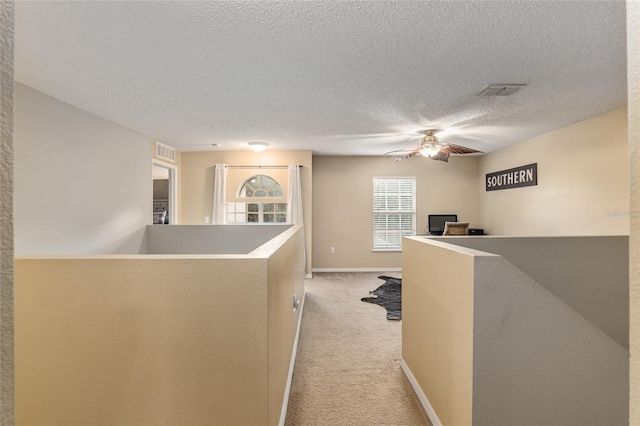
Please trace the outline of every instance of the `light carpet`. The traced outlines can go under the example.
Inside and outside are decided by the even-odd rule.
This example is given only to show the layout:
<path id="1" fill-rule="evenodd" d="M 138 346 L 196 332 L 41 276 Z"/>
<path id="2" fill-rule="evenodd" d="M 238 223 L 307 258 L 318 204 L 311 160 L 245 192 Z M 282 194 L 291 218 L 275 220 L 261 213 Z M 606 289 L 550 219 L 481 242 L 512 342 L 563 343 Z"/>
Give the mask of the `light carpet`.
<path id="1" fill-rule="evenodd" d="M 400 365 L 401 353 L 401 331 L 402 321 L 390 321 L 385 318 L 384 307 L 360 301 L 381 284 L 377 276 L 384 275 L 401 278 L 400 273 L 314 273 L 314 277 L 305 281 L 306 296 L 296 362 L 285 425 L 290 426 L 324 425 L 328 426 L 357 425 L 431 425 Z"/>

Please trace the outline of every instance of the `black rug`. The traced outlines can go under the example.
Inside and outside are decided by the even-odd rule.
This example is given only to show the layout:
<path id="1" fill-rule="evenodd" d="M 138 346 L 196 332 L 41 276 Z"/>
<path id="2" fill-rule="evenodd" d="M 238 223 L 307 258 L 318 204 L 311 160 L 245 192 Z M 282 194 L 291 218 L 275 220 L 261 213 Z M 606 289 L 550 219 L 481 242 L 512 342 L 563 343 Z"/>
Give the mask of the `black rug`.
<path id="1" fill-rule="evenodd" d="M 368 292 L 376 297 L 367 297 L 360 299 L 364 302 L 373 303 L 384 307 L 387 311 L 387 320 L 401 320 L 402 314 L 401 301 L 402 287 L 400 278 L 396 278 L 384 276 L 377 277 L 385 281 L 385 283 L 373 291 Z"/>

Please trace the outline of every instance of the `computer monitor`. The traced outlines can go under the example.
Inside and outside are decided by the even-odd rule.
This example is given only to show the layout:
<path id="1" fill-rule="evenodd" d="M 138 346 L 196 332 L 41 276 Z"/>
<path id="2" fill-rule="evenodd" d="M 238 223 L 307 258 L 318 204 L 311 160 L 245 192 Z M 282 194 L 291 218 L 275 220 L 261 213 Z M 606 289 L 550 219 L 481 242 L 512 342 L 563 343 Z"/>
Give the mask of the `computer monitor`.
<path id="1" fill-rule="evenodd" d="M 428 233 L 431 235 L 442 235 L 444 231 L 445 226 L 445 222 L 457 222 L 457 214 L 434 214 L 428 216 Z"/>

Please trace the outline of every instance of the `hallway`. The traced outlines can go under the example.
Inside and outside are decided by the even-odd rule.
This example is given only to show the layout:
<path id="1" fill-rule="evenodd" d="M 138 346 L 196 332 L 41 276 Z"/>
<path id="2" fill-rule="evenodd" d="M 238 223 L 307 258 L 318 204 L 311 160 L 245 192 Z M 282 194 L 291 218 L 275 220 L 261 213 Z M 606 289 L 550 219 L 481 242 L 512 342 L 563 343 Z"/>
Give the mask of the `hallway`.
<path id="1" fill-rule="evenodd" d="M 377 305 L 361 302 L 361 298 L 384 283 L 378 276 L 401 277 L 401 273 L 315 273 L 313 279 L 305 280 L 306 296 L 296 362 L 286 420 L 286 426 L 320 425 L 331 426 L 354 425 L 431 425 L 406 377 L 400 368 L 401 350 L 401 321 L 386 320 L 386 310 Z"/>

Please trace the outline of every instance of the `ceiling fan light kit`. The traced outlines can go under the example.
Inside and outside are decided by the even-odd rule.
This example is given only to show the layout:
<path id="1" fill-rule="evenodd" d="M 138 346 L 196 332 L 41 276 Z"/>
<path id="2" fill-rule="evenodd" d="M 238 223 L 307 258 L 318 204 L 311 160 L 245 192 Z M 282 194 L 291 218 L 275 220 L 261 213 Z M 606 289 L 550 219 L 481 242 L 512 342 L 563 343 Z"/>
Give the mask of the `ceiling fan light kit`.
<path id="1" fill-rule="evenodd" d="M 419 154 L 434 160 L 447 162 L 451 154 L 462 154 L 481 153 L 481 151 L 454 144 L 441 142 L 439 140 L 435 135 L 439 130 L 435 129 L 429 129 L 421 132 L 424 135 L 422 139 L 421 146 L 409 149 L 392 151 L 385 154 L 386 155 L 396 153 L 405 152 L 407 153 L 393 160 L 397 162 L 410 158 Z"/>
<path id="2" fill-rule="evenodd" d="M 421 149 L 420 153 L 422 156 L 431 157 L 435 156 L 440 150 L 440 148 L 436 146 L 432 145 L 425 148 Z"/>

